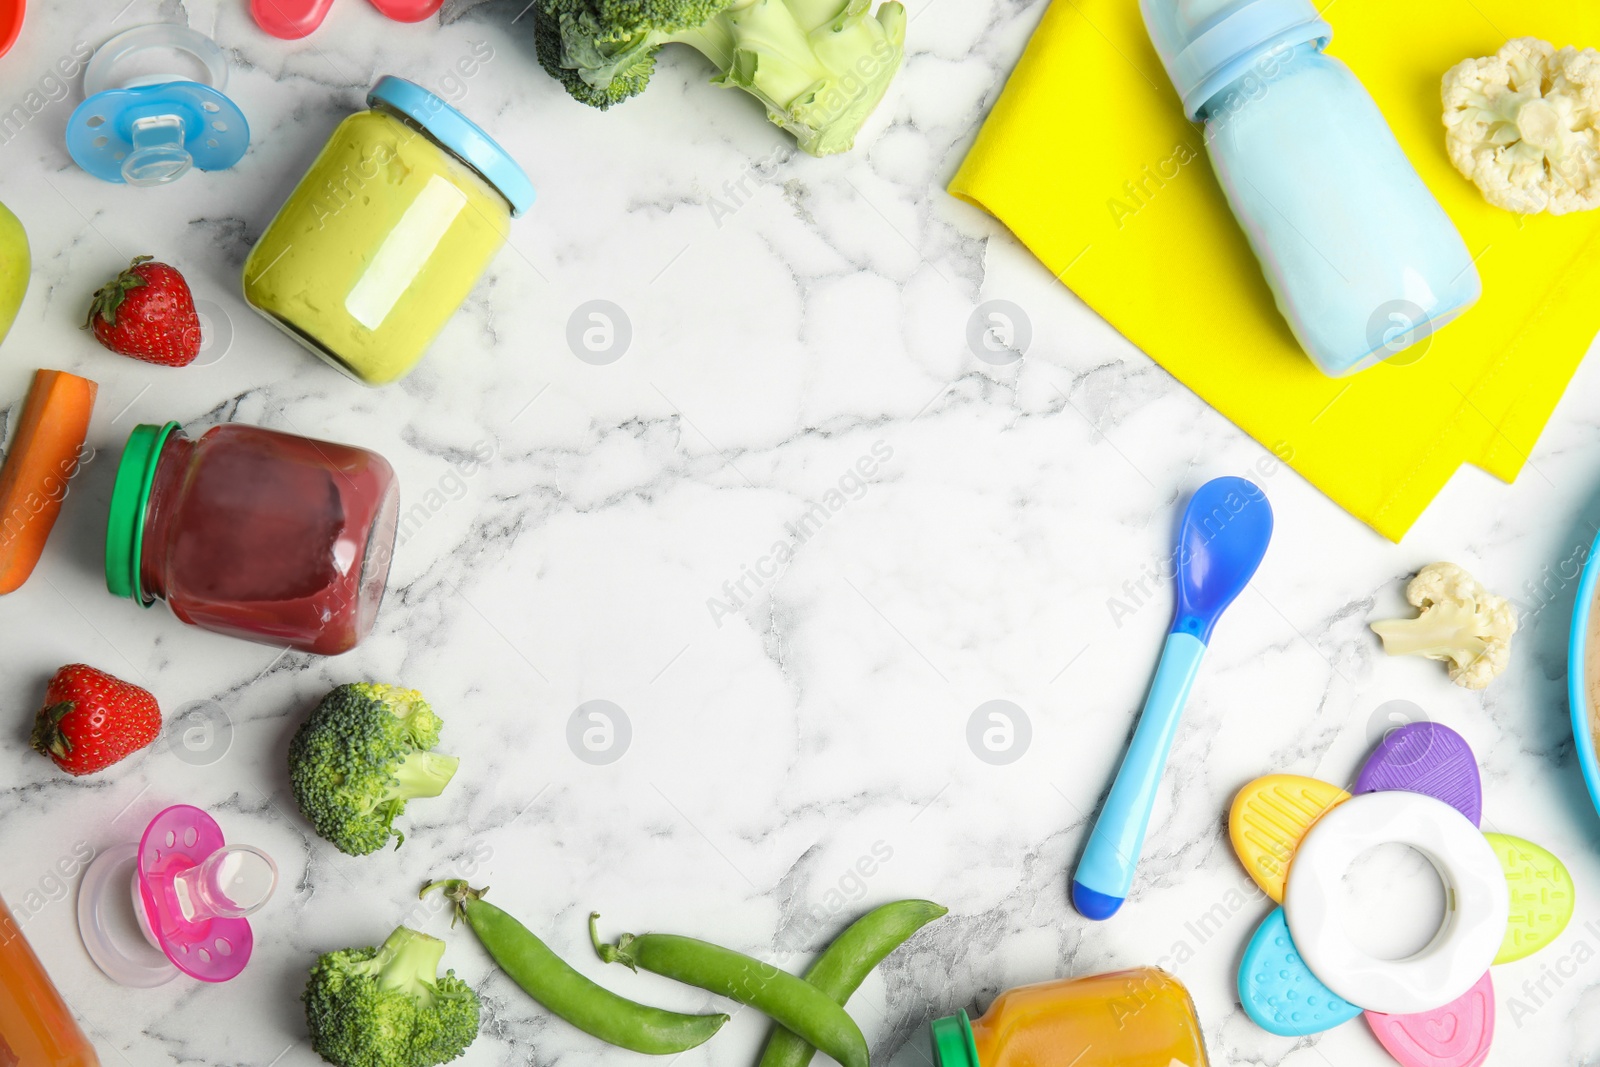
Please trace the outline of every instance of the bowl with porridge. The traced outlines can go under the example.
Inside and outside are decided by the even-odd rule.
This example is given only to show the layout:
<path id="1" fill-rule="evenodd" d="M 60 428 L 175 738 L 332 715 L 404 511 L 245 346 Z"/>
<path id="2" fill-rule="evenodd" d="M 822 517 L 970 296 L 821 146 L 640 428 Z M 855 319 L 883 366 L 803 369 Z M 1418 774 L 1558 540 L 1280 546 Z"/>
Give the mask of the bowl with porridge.
<path id="1" fill-rule="evenodd" d="M 1597 537 L 1582 573 L 1575 601 L 1569 644 L 1569 697 L 1577 753 L 1591 799 L 1600 811 L 1600 760 L 1597 756 L 1597 748 L 1600 744 L 1600 603 L 1600 537 Z"/>

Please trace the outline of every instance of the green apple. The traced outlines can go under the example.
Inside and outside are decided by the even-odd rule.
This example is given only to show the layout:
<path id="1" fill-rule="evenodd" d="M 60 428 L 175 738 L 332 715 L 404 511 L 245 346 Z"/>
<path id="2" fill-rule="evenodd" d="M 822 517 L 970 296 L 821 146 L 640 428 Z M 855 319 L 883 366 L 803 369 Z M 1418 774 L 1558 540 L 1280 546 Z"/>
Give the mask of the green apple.
<path id="1" fill-rule="evenodd" d="M 31 259 L 26 234 L 20 220 L 0 202 L 0 341 L 3 341 L 15 318 L 27 288 L 31 269 Z"/>

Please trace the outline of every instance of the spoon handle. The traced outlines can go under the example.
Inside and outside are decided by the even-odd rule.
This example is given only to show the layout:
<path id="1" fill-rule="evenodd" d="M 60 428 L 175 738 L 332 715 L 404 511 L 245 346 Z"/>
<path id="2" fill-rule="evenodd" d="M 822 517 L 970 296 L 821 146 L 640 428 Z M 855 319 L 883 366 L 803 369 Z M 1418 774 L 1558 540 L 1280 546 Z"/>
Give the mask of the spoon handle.
<path id="1" fill-rule="evenodd" d="M 1189 633 L 1173 632 L 1167 637 L 1162 656 L 1131 742 L 1076 869 L 1071 892 L 1075 908 L 1087 918 L 1103 921 L 1118 910 L 1130 889 L 1164 768 L 1206 644 Z"/>

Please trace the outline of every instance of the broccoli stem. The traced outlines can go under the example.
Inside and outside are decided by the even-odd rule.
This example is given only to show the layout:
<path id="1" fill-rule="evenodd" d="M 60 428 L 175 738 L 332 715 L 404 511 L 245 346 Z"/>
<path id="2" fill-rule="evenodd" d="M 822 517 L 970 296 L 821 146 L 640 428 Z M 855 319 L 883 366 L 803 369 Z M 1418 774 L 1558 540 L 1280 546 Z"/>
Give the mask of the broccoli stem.
<path id="1" fill-rule="evenodd" d="M 749 63 L 763 62 L 761 85 L 750 88 L 774 110 L 784 110 L 795 96 L 828 77 L 831 73 L 823 67 L 810 46 L 807 27 L 802 26 L 786 0 L 738 0 L 702 25 L 667 35 L 666 41 L 688 44 L 703 52 L 726 73 L 734 67 L 741 51 L 751 54 Z"/>
<path id="2" fill-rule="evenodd" d="M 722 70 L 717 83 L 746 90 L 763 102 L 772 121 L 793 133 L 803 150 L 816 156 L 849 149 L 859 128 L 881 98 L 900 63 L 905 30 L 904 8 L 894 0 L 884 3 L 875 18 L 867 13 L 868 0 L 735 0 L 728 8 L 698 27 L 665 35 L 661 41 L 687 44 L 702 52 Z"/>
<path id="3" fill-rule="evenodd" d="M 459 767 L 459 758 L 430 751 L 412 753 L 404 758 L 394 771 L 394 777 L 385 794 L 385 801 L 406 801 L 416 798 L 434 797 L 441 794 Z"/>
<path id="4" fill-rule="evenodd" d="M 843 24 L 847 19 L 856 18 L 866 13 L 870 6 L 870 0 L 785 0 L 801 24 L 812 30 L 831 23 Z"/>
<path id="5" fill-rule="evenodd" d="M 437 995 L 438 969 L 446 947 L 444 941 L 402 926 L 395 929 L 384 942 L 371 962 L 375 970 L 381 988 L 408 993 L 423 1007 L 431 1007 Z"/>

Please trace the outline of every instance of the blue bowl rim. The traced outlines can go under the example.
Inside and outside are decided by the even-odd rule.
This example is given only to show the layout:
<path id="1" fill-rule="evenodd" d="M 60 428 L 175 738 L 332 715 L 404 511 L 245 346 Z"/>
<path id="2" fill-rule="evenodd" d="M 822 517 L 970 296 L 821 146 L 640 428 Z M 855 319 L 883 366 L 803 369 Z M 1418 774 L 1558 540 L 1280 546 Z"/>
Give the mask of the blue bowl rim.
<path id="1" fill-rule="evenodd" d="M 1568 646 L 1569 667 L 1568 676 L 1569 701 L 1576 751 L 1591 800 L 1600 813 L 1600 759 L 1597 754 L 1588 697 L 1585 665 L 1596 587 L 1600 580 L 1600 535 L 1596 535 L 1581 576 L 1574 604 Z"/>

